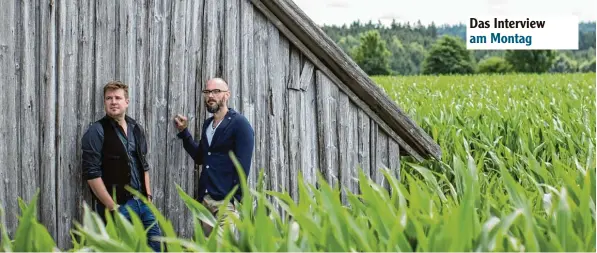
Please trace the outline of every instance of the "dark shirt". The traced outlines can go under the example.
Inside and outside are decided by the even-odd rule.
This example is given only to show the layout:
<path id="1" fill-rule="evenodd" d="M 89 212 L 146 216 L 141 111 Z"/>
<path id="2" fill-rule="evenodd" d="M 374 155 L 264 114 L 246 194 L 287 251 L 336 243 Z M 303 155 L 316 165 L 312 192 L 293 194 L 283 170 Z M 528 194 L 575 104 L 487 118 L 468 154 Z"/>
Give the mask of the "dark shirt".
<path id="1" fill-rule="evenodd" d="M 82 141 L 83 159 L 83 164 L 88 173 L 97 175 L 97 177 L 101 176 L 101 170 L 102 148 L 104 135 L 104 131 L 100 122 L 93 123 L 87 132 L 83 137 Z M 115 122 L 111 121 L 113 126 L 126 149 L 129 159 L 129 166 L 131 170 L 131 187 L 137 190 L 141 190 L 141 177 L 139 174 L 136 151 L 136 141 L 134 137 L 133 130 L 134 125 L 127 121 L 127 135 L 125 136 L 121 127 L 117 126 Z"/>
<path id="2" fill-rule="evenodd" d="M 205 195 L 208 194 L 215 200 L 221 200 L 226 197 L 235 186 L 238 185 L 238 191 L 233 195 L 237 200 L 241 201 L 242 194 L 239 183 L 240 178 L 228 152 L 232 151 L 238 160 L 246 177 L 249 175 L 254 145 L 254 131 L 247 119 L 242 115 L 230 108 L 229 111 L 217 128 L 210 145 L 207 140 L 206 131 L 213 119 L 213 117 L 206 119 L 203 125 L 202 133 L 199 143 L 195 142 L 187 129 L 186 129 L 176 135 L 183 140 L 183 146 L 188 154 L 192 157 L 197 164 L 202 164 L 203 166 L 198 184 L 199 193 L 198 200 L 202 201 Z"/>

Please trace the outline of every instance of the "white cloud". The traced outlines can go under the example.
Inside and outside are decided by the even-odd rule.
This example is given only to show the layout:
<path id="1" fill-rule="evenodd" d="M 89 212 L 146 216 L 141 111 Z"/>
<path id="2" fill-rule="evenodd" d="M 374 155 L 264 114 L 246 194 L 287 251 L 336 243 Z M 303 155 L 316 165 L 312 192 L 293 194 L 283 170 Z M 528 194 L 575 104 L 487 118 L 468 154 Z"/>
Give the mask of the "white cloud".
<path id="1" fill-rule="evenodd" d="M 375 23 L 379 20 L 385 24 L 390 24 L 393 18 L 400 22 L 409 22 L 413 23 L 420 19 L 423 24 L 429 24 L 433 21 L 437 24 L 445 24 L 466 23 L 470 16 L 515 15 L 527 15 L 531 14 L 542 15 L 577 15 L 581 21 L 595 20 L 597 6 L 594 0 L 569 0 L 565 1 L 553 0 L 453 0 L 449 1 L 441 0 L 293 0 L 309 17 L 319 24 L 335 24 L 340 25 L 344 23 L 349 24 L 357 20 L 364 22 L 371 20 Z"/>
<path id="2" fill-rule="evenodd" d="M 333 1 L 333 2 L 326 4 L 325 8 L 350 8 L 350 2 L 348 1 Z"/>

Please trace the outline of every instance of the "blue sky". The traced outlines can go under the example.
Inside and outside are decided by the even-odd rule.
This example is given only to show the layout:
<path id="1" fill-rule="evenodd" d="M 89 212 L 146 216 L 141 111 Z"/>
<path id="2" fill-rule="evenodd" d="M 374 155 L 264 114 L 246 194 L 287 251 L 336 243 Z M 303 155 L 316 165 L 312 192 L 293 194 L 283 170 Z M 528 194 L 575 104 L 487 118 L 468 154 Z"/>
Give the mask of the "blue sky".
<path id="1" fill-rule="evenodd" d="M 383 24 L 389 24 L 393 18 L 400 22 L 415 22 L 420 19 L 423 24 L 429 24 L 433 21 L 439 25 L 444 24 L 467 23 L 470 16 L 517 15 L 527 15 L 531 14 L 538 15 L 576 15 L 580 21 L 596 20 L 597 6 L 595 0 L 568 0 L 564 1 L 552 0 L 454 0 L 448 1 L 434 0 L 303 0 L 292 0 L 319 25 L 328 24 L 337 24 L 350 23 L 358 19 L 364 22 L 372 19 L 375 24 L 379 18 Z"/>

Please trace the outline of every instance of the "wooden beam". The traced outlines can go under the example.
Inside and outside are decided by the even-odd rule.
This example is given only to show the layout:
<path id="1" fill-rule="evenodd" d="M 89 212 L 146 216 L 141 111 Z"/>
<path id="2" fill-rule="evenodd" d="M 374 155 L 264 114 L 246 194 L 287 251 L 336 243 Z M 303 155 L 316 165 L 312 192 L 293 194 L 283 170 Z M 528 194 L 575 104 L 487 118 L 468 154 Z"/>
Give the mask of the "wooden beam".
<path id="1" fill-rule="evenodd" d="M 362 100 L 337 77 L 308 47 L 291 31 L 259 0 L 251 0 L 255 7 L 277 27 L 281 33 L 285 35 L 288 40 L 294 45 L 320 70 L 335 84 L 339 87 L 340 90 L 349 96 L 350 100 L 363 109 L 363 111 L 381 127 L 384 131 L 404 148 L 404 151 L 419 161 L 423 161 L 422 153 L 420 153 L 414 149 L 405 141 L 376 113 Z"/>
<path id="2" fill-rule="evenodd" d="M 381 117 L 400 137 L 410 145 L 402 145 L 414 148 L 417 153 L 426 156 L 431 155 L 437 159 L 441 159 L 441 150 L 439 145 L 399 108 L 396 103 L 389 99 L 382 89 L 378 87 L 360 67 L 345 53 L 297 6 L 292 1 L 280 0 L 266 0 L 262 2 L 258 0 L 252 0 L 256 7 L 264 12 L 271 12 L 268 16 L 272 22 L 278 26 L 282 23 L 286 31 L 281 31 L 287 35 L 290 34 L 298 41 L 313 54 L 318 56 L 317 66 L 324 65 L 330 67 L 328 71 L 333 73 L 341 79 L 339 80 L 356 93 L 369 106 L 371 110 Z M 277 17 L 273 20 L 271 16 Z"/>

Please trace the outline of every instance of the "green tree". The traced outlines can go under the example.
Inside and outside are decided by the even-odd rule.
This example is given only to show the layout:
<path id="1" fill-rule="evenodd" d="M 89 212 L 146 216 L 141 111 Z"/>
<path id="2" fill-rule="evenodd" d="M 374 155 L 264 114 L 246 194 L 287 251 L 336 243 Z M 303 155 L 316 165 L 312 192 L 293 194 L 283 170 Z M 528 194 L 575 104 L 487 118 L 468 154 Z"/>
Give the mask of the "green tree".
<path id="1" fill-rule="evenodd" d="M 417 69 L 415 65 L 412 61 L 409 53 L 397 36 L 392 36 L 391 40 L 388 47 L 389 51 L 393 54 L 390 60 L 390 65 L 391 69 L 395 74 L 408 75 L 417 73 Z"/>
<path id="2" fill-rule="evenodd" d="M 369 75 L 388 75 L 390 71 L 389 61 L 391 56 L 391 52 L 387 49 L 385 41 L 381 39 L 381 36 L 377 30 L 370 30 L 360 37 L 360 45 L 354 49 L 352 56 L 356 63 Z"/>
<path id="3" fill-rule="evenodd" d="M 404 23 L 393 20 L 389 26 L 383 26 L 379 22 L 367 21 L 356 21 L 338 26 L 339 25 L 326 25 L 322 26 L 323 31 L 346 52 L 353 57 L 352 53 L 360 43 L 360 34 L 364 34 L 370 30 L 378 30 L 381 40 L 385 41 L 389 50 L 394 56 L 390 58 L 390 66 L 393 71 L 398 73 L 403 72 L 395 66 L 403 63 L 398 60 L 403 57 L 396 54 L 392 48 L 393 38 L 398 38 L 409 57 L 416 70 L 416 74 L 422 73 L 422 63 L 427 53 L 435 42 L 444 35 L 449 35 L 457 37 L 465 41 L 466 37 L 466 25 L 461 23 L 453 25 L 437 25 L 433 23 L 423 27 L 419 22 L 413 23 Z M 590 62 L 595 58 L 595 22 L 581 22 L 579 25 L 579 50 L 557 50 L 556 53 L 563 53 L 572 60 L 590 69 Z M 497 56 L 505 58 L 506 50 L 470 50 L 474 57 L 472 62 L 479 62 L 492 56 Z M 549 71 L 552 64 L 544 71 Z"/>
<path id="4" fill-rule="evenodd" d="M 505 54 L 505 58 L 513 67 L 514 71 L 524 73 L 542 73 L 548 71 L 552 65 L 555 59 L 556 53 L 552 50 L 507 50 Z"/>
<path id="5" fill-rule="evenodd" d="M 502 74 L 507 73 L 512 71 L 512 67 L 504 58 L 496 56 L 492 56 L 485 59 L 481 61 L 478 65 L 478 72 L 481 73 L 497 73 Z"/>
<path id="6" fill-rule="evenodd" d="M 471 74 L 475 72 L 474 63 L 472 55 L 467 49 L 463 41 L 459 38 L 453 36 L 445 35 L 432 45 L 428 55 L 423 62 L 423 74 Z"/>
<path id="7" fill-rule="evenodd" d="M 406 47 L 406 51 L 409 53 L 411 61 L 415 66 L 416 70 L 415 69 L 415 73 L 421 73 L 421 67 L 422 63 L 424 60 L 427 53 L 426 49 L 420 44 L 416 42 L 412 42 Z"/>
<path id="8" fill-rule="evenodd" d="M 340 38 L 338 42 L 338 46 L 343 49 L 346 53 L 349 53 L 355 49 L 359 44 L 359 40 L 351 35 L 347 35 Z"/>
<path id="9" fill-rule="evenodd" d="M 596 61 L 594 57 L 592 60 L 593 61 L 588 61 L 582 64 L 580 68 L 580 71 L 585 72 L 596 72 Z"/>
<path id="10" fill-rule="evenodd" d="M 549 70 L 549 72 L 556 73 L 568 73 L 577 72 L 578 68 L 578 62 L 574 60 L 564 54 L 560 54 L 552 65 Z"/>

